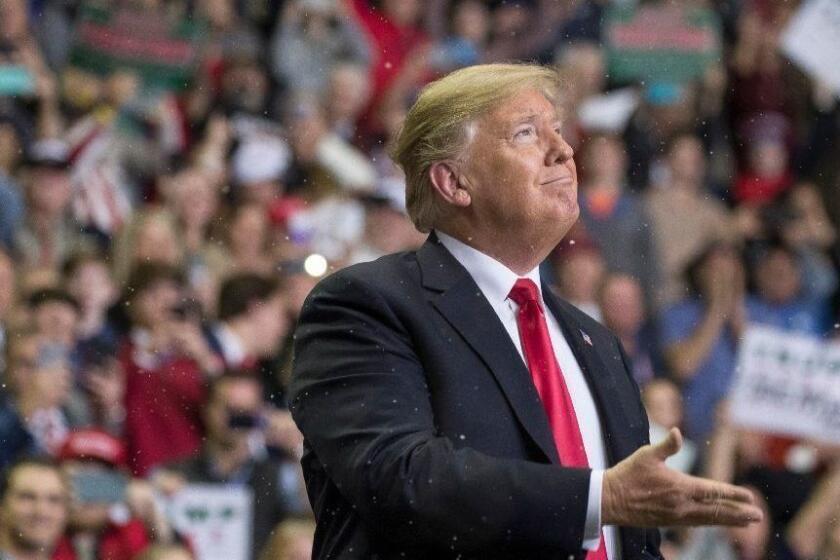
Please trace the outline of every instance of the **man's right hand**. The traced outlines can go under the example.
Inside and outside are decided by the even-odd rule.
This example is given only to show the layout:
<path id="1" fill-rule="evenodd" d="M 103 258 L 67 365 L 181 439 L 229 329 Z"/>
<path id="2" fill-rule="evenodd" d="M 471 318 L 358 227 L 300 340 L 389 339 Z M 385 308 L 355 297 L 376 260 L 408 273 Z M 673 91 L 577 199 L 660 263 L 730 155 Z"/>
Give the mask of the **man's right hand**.
<path id="1" fill-rule="evenodd" d="M 668 468 L 664 462 L 666 458 L 678 452 L 682 444 L 682 437 L 678 429 L 672 428 L 667 438 L 656 445 L 646 445 L 604 473 L 602 496 L 602 524 L 607 525 L 646 527 L 717 525 L 744 526 L 762 519 L 763 511 L 755 505 L 752 494 L 749 490 L 721 482 L 690 476 Z"/>

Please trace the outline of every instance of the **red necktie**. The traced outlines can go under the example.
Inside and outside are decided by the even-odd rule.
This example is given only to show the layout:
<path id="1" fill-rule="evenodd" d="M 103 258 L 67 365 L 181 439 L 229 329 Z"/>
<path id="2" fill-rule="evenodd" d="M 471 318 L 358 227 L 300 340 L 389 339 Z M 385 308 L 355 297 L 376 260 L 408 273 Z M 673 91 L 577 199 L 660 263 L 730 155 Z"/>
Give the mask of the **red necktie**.
<path id="1" fill-rule="evenodd" d="M 561 464 L 571 467 L 589 467 L 588 461 L 573 404 L 551 342 L 545 317 L 539 298 L 539 292 L 534 282 L 529 279 L 518 279 L 508 297 L 518 305 L 517 321 L 523 352 L 535 386 L 540 397 L 548 418 Z M 587 560 L 607 560 L 606 550 L 602 531 L 598 549 L 587 553 Z"/>

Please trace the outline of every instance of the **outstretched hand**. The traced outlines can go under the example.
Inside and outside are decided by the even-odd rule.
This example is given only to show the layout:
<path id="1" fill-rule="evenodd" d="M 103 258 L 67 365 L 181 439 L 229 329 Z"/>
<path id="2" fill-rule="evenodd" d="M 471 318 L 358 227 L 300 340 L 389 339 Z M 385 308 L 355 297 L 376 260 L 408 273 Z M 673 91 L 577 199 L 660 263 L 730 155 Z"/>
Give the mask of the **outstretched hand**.
<path id="1" fill-rule="evenodd" d="M 754 502 L 752 493 L 746 489 L 721 482 L 690 476 L 668 468 L 665 464 L 665 460 L 679 451 L 682 445 L 682 437 L 678 429 L 672 427 L 667 438 L 658 444 L 641 447 L 636 452 L 605 472 L 603 480 L 602 501 L 602 524 L 642 527 L 711 525 L 745 526 L 762 519 L 763 512 Z"/>

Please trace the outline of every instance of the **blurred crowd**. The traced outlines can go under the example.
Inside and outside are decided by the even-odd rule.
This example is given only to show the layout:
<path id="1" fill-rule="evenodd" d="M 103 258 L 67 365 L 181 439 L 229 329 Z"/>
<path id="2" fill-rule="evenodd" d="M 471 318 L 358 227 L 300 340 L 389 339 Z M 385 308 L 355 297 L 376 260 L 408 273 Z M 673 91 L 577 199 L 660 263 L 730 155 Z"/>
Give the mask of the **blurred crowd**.
<path id="1" fill-rule="evenodd" d="M 543 268 L 558 293 L 612 329 L 622 340 L 648 411 L 654 440 L 678 425 L 688 438 L 673 467 L 750 486 L 768 513 L 765 522 L 744 530 L 662 530 L 667 559 L 840 559 L 840 449 L 817 442 L 746 430 L 732 423 L 727 401 L 744 330 L 755 323 L 830 340 L 837 337 L 837 221 L 840 217 L 840 105 L 837 92 L 791 63 L 780 51 L 780 37 L 801 2 L 779 0 L 0 0 L 0 470 L 0 559 L 190 559 L 198 549 L 168 515 L 167 500 L 191 483 L 229 485 L 253 491 L 249 557 L 295 560 L 310 558 L 314 526 L 298 463 L 303 444 L 285 403 L 293 328 L 304 298 L 319 279 L 337 268 L 419 246 L 424 240 L 406 216 L 403 178 L 386 149 L 422 85 L 456 68 L 483 62 L 522 60 L 555 65 L 564 78 L 564 135 L 576 150 L 581 219 Z M 705 23 L 713 53 L 694 73 L 632 75 L 615 70 L 614 17 L 642 11 Z"/>

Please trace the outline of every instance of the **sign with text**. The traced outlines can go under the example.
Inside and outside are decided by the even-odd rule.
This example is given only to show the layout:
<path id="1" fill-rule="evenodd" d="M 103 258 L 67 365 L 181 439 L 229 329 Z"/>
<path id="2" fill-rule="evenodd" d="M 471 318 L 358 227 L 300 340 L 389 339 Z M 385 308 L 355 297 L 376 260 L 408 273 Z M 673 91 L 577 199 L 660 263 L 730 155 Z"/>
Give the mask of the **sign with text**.
<path id="1" fill-rule="evenodd" d="M 783 33 L 781 40 L 781 48 L 783 53 L 813 77 L 826 83 L 836 94 L 840 96 L 840 0 L 810 0 L 800 7 Z"/>
<path id="2" fill-rule="evenodd" d="M 251 490 L 246 487 L 210 484 L 193 484 L 185 487 L 174 495 L 167 505 L 168 515 L 175 529 L 188 536 L 195 549 L 197 560 L 249 560 L 251 551 L 252 503 L 253 498 Z"/>
<path id="3" fill-rule="evenodd" d="M 840 342 L 829 342 L 819 339 L 761 326 L 751 326 L 747 331 L 739 351 L 738 364 L 731 396 L 730 411 L 735 424 L 754 429 L 835 443 L 840 443 Z"/>
<path id="4" fill-rule="evenodd" d="M 70 55 L 71 64 L 75 66 L 103 76 L 120 69 L 130 70 L 138 74 L 146 86 L 152 89 L 180 90 L 186 87 L 199 61 L 204 35 L 204 23 L 181 14 L 173 13 L 169 14 L 154 10 L 88 0 L 82 6 L 75 30 L 75 39 Z"/>
<path id="5" fill-rule="evenodd" d="M 663 3 L 662 5 L 624 6 L 612 6 L 607 12 L 604 31 L 610 79 L 621 82 L 640 80 L 648 82 L 654 81 L 680 83 L 702 76 L 708 66 L 720 59 L 721 47 L 721 25 L 718 17 L 713 11 L 702 8 L 687 8 L 680 5 Z"/>

